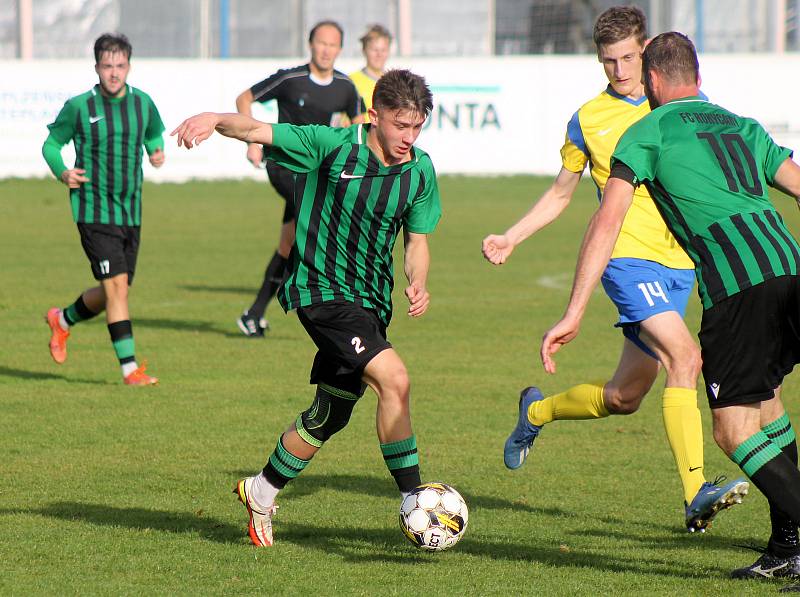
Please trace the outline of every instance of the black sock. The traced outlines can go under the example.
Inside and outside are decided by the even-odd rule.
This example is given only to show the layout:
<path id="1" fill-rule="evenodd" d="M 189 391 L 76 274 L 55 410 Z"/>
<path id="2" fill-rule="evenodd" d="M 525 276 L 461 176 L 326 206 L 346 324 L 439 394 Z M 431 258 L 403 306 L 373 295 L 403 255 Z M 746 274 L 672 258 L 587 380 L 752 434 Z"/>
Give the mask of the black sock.
<path id="1" fill-rule="evenodd" d="M 798 527 L 789 517 L 774 504 L 770 503 L 771 534 L 768 545 L 768 552 L 778 557 L 787 558 L 800 554 L 800 537 L 798 537 Z M 798 462 L 798 454 L 795 434 L 788 416 L 785 413 L 782 417 L 762 428 L 772 442 L 776 444 L 796 467 Z"/>
<path id="2" fill-rule="evenodd" d="M 797 467 L 784 453 L 764 465 L 750 478 L 756 486 L 768 499 L 771 509 L 779 510 L 796 527 L 800 518 L 800 472 Z"/>
<path id="3" fill-rule="evenodd" d="M 114 350 L 121 366 L 122 365 L 135 361 L 135 348 L 132 330 L 132 325 L 129 319 L 108 324 L 108 328 Z"/>
<path id="4" fill-rule="evenodd" d="M 66 323 L 71 326 L 81 321 L 88 320 L 98 315 L 87 308 L 81 294 L 73 304 L 62 310 Z"/>
<path id="5" fill-rule="evenodd" d="M 246 313 L 257 320 L 262 318 L 269 302 L 276 293 L 282 282 L 286 268 L 287 263 L 287 259 L 275 252 L 267 266 L 261 288 L 259 290 L 255 301 Z"/>

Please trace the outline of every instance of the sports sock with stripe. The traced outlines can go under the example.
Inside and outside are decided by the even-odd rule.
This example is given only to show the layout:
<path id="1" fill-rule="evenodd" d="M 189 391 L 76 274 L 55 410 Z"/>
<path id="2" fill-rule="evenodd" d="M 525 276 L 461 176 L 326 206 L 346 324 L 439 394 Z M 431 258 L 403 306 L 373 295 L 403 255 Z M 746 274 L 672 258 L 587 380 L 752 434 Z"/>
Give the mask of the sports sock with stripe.
<path id="1" fill-rule="evenodd" d="M 252 491 L 255 502 L 266 509 L 273 504 L 277 494 L 287 483 L 295 478 L 303 471 L 310 461 L 298 458 L 286 449 L 283 443 L 283 435 L 278 441 L 275 449 L 271 455 L 261 473 L 253 479 Z"/>
<path id="2" fill-rule="evenodd" d="M 771 534 L 768 545 L 768 551 L 773 555 L 784 558 L 794 556 L 800 553 L 800 539 L 798 535 L 798 528 L 787 515 L 770 503 Z M 788 416 L 785 412 L 781 417 L 763 427 L 762 430 L 773 443 L 779 447 L 796 467 L 798 462 L 798 454 L 795 433 Z"/>
<path id="3" fill-rule="evenodd" d="M 296 478 L 305 468 L 309 464 L 310 460 L 304 460 L 297 457 L 286 449 L 283 443 L 283 434 L 279 439 L 275 448 L 262 471 L 263 476 L 276 491 L 281 489 L 290 481 Z M 265 505 L 270 505 L 272 501 L 264 501 L 258 499 L 257 502 Z M 265 500 L 270 496 L 265 489 L 264 491 Z"/>
<path id="4" fill-rule="evenodd" d="M 667 387 L 664 391 L 662 403 L 662 413 L 665 430 L 678 470 L 682 482 L 685 502 L 690 504 L 705 481 L 703 472 L 704 460 L 701 415 L 697 405 L 697 391 L 693 389 L 674 387 Z"/>
<path id="5" fill-rule="evenodd" d="M 125 377 L 138 368 L 135 357 L 135 345 L 132 330 L 132 325 L 129 319 L 108 324 L 108 328 L 114 350 L 122 369 L 122 374 Z"/>
<path id="6" fill-rule="evenodd" d="M 421 484 L 418 455 L 415 434 L 403 440 L 379 445 L 387 467 L 394 478 L 400 492 L 405 495 Z"/>
<path id="7" fill-rule="evenodd" d="M 605 384 L 601 382 L 591 382 L 574 386 L 562 393 L 550 396 L 531 404 L 528 413 L 529 420 L 532 424 L 540 426 L 556 420 L 578 420 L 602 418 L 609 416 L 609 412 L 604 404 L 603 389 Z"/>
<path id="8" fill-rule="evenodd" d="M 765 496 L 770 504 L 770 508 L 774 507 L 783 512 L 796 525 L 800 520 L 800 470 L 763 431 L 758 431 L 736 448 L 731 458 L 744 472 Z"/>
<path id="9" fill-rule="evenodd" d="M 61 310 L 60 322 L 62 329 L 66 330 L 71 326 L 79 322 L 88 320 L 98 315 L 87 308 L 82 295 L 80 295 L 73 304 Z"/>

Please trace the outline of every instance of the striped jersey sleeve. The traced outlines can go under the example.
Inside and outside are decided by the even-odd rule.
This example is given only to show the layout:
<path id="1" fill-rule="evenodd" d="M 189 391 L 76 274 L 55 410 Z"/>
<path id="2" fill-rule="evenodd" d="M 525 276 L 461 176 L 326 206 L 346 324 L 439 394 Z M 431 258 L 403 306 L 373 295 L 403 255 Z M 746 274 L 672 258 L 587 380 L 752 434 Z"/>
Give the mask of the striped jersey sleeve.
<path id="1" fill-rule="evenodd" d="M 404 216 L 404 227 L 408 232 L 422 234 L 429 234 L 433 232 L 441 216 L 441 205 L 437 181 L 433 165 L 426 153 L 420 161 L 420 168 L 423 180 L 417 195 L 413 200 L 410 208 Z"/>
<path id="2" fill-rule="evenodd" d="M 146 101 L 149 117 L 147 127 L 144 133 L 144 145 L 149 155 L 157 149 L 163 149 L 164 145 L 163 134 L 165 127 L 155 104 L 149 96 L 137 90 L 137 92 L 144 96 Z"/>
<path id="3" fill-rule="evenodd" d="M 272 124 L 273 141 L 268 158 L 278 164 L 295 172 L 309 172 L 319 167 L 324 158 L 343 143 L 354 134 L 348 129 L 334 128 L 322 125 L 307 125 L 301 126 L 286 124 Z"/>

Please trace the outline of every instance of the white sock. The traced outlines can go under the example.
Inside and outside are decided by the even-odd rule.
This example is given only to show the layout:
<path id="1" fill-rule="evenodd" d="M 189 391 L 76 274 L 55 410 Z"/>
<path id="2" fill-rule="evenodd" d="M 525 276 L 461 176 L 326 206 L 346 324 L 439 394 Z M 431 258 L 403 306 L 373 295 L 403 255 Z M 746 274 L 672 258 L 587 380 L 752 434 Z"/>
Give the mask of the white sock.
<path id="1" fill-rule="evenodd" d="M 251 487 L 251 494 L 250 496 L 257 506 L 265 510 L 272 506 L 280 489 L 272 485 L 266 478 L 262 472 L 253 477 Z"/>
<path id="2" fill-rule="evenodd" d="M 131 362 L 125 363 L 121 365 L 123 378 L 129 375 L 139 367 L 135 360 Z"/>
<path id="3" fill-rule="evenodd" d="M 68 331 L 70 327 L 65 318 L 63 310 L 59 310 L 59 325 L 63 331 Z"/>

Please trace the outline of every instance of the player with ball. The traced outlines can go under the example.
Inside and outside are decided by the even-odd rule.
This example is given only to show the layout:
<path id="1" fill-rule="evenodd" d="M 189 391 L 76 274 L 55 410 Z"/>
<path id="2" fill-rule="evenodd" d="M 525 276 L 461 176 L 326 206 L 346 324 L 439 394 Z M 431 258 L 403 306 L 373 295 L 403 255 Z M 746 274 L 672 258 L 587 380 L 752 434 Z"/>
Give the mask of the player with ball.
<path id="1" fill-rule="evenodd" d="M 424 79 L 406 70 L 391 70 L 376 85 L 369 123 L 340 129 L 316 125 L 266 124 L 240 114 L 204 113 L 185 120 L 172 134 L 188 149 L 208 138 L 216 130 L 224 136 L 271 146 L 270 159 L 296 173 L 296 241 L 289 258 L 289 272 L 277 296 L 284 310 L 296 310 L 298 318 L 318 348 L 311 371 L 311 383 L 317 387 L 312 404 L 282 434 L 261 473 L 238 481 L 234 491 L 248 510 L 250 540 L 259 547 L 273 544 L 272 520 L 277 493 L 290 481 L 298 476 L 327 440 L 346 425 L 356 403 L 369 385 L 377 393 L 377 432 L 384 460 L 403 497 L 421 484 L 416 441 L 410 418 L 410 382 L 404 363 L 385 337 L 392 313 L 391 291 L 394 286 L 392 248 L 402 227 L 405 242 L 404 269 L 409 283 L 404 292 L 409 302 L 408 315 L 416 318 L 426 313 L 430 299 L 426 284 L 430 260 L 426 234 L 433 232 L 442 212 L 435 172 L 429 155 L 413 146 L 432 107 L 432 95 Z"/>

